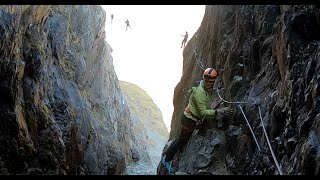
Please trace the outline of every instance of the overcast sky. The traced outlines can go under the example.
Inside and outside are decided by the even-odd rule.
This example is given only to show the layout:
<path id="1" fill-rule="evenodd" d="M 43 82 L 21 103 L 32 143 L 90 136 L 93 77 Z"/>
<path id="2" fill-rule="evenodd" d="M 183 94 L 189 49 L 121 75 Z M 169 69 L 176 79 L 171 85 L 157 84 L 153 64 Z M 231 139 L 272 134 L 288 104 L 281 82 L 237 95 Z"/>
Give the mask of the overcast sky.
<path id="1" fill-rule="evenodd" d="M 173 98 L 174 88 L 180 80 L 182 73 L 183 50 L 181 44 L 183 36 L 187 30 L 189 36 L 188 41 L 198 29 L 201 23 L 205 9 L 205 5 L 102 5 L 106 13 L 106 39 L 113 50 L 112 54 L 115 71 L 119 80 L 126 81 L 137 85 L 148 93 L 162 113 L 164 121 L 169 131 L 173 110 Z M 125 22 L 128 18 L 131 27 L 126 32 L 126 26 Z M 111 14 L 115 16 L 111 24 Z"/>

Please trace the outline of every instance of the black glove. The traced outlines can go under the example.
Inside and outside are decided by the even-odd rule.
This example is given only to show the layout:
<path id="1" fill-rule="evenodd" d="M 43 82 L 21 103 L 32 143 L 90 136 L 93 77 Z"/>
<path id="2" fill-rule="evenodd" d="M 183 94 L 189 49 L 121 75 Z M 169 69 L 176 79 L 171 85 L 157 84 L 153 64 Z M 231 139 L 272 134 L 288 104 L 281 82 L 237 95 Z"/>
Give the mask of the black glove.
<path id="1" fill-rule="evenodd" d="M 231 116 L 233 113 L 233 109 L 230 107 L 223 107 L 225 108 L 221 108 L 216 110 L 217 114 L 218 115 L 227 116 Z"/>

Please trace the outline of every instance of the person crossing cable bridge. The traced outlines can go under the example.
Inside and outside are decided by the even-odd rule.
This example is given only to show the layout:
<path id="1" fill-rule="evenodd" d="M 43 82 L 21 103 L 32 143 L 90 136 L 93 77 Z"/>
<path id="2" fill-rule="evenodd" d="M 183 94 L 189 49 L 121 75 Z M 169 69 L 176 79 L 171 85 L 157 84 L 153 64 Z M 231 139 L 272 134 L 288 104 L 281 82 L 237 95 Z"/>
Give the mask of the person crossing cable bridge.
<path id="1" fill-rule="evenodd" d="M 181 43 L 181 48 L 186 46 L 186 44 L 188 37 L 188 33 L 187 30 L 185 35 L 180 35 L 184 37 Z"/>
<path id="2" fill-rule="evenodd" d="M 131 29 L 130 23 L 128 19 L 125 21 L 126 25 L 126 32 L 128 29 L 128 27 Z"/>
<path id="3" fill-rule="evenodd" d="M 181 121 L 181 130 L 178 138 L 174 140 L 168 148 L 164 151 L 163 156 L 161 162 L 169 169 L 171 168 L 169 163 L 173 158 L 178 151 L 188 142 L 198 122 L 208 119 L 215 119 L 217 115 L 228 116 L 233 115 L 233 109 L 229 107 L 226 107 L 218 109 L 211 109 L 211 105 L 213 92 L 213 87 L 217 77 L 217 71 L 213 68 L 206 68 L 203 73 L 202 79 L 197 87 L 193 87 L 191 90 L 192 92 L 189 98 L 188 104 L 186 108 L 184 109 Z"/>

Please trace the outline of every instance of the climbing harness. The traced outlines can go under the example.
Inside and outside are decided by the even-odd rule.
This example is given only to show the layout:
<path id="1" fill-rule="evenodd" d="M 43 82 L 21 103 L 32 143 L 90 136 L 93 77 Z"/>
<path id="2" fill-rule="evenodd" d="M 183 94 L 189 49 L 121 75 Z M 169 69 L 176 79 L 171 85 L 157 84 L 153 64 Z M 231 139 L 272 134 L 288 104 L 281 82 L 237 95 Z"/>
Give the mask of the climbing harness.
<path id="1" fill-rule="evenodd" d="M 200 125 L 200 123 L 201 125 L 205 118 L 204 116 L 202 119 L 197 121 L 196 124 L 196 126 Z"/>

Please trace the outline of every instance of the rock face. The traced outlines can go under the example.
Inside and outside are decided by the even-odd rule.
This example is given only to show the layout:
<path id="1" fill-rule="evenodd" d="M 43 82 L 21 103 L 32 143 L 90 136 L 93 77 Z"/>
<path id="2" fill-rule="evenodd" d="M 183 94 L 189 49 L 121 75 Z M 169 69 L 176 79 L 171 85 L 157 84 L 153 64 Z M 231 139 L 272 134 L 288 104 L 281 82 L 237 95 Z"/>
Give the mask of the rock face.
<path id="1" fill-rule="evenodd" d="M 144 156 L 138 159 L 133 159 L 136 161 L 129 164 L 127 173 L 130 175 L 155 175 L 158 163 L 160 159 L 162 149 L 166 143 L 168 139 L 169 134 L 167 129 L 163 120 L 162 114 L 160 110 L 156 105 L 148 94 L 138 86 L 128 82 L 123 81 L 119 81 L 120 87 L 127 99 L 129 107 L 133 121 L 133 131 L 137 140 L 136 144 L 143 146 L 138 149 L 145 149 L 148 153 Z"/>
<path id="2" fill-rule="evenodd" d="M 190 39 L 183 53 L 183 75 L 174 92 L 174 109 L 169 142 L 178 136 L 180 129 L 180 120 L 183 110 L 187 104 L 188 98 L 186 91 L 192 87 L 201 77 L 204 68 L 211 67 L 224 70 L 215 86 L 217 92 L 212 106 L 217 107 L 232 106 L 236 111 L 231 118 L 223 120 L 222 126 L 217 125 L 216 120 L 208 121 L 204 129 L 195 131 L 189 142 L 175 157 L 172 163 L 176 171 L 190 174 L 243 175 L 320 175 L 320 90 L 319 86 L 320 80 L 320 10 L 319 6 L 290 6 L 268 5 L 253 6 L 249 5 L 235 5 L 231 6 L 206 6 L 204 18 L 195 36 Z M 157 174 L 168 174 L 167 170 L 159 162 Z M 245 103 L 230 103 L 220 102 L 219 94 L 224 100 L 235 102 L 247 102 Z"/>
<path id="3" fill-rule="evenodd" d="M 112 50 L 105 40 L 105 11 L 99 6 L 74 5 L 51 6 L 49 5 L 19 6 L 0 6 L 0 125 L 0 174 L 80 174 L 105 175 L 124 174 L 127 164 L 134 159 L 139 159 L 146 151 L 139 146 L 132 126 L 132 119 L 127 102 L 120 89 L 118 80 L 113 65 L 111 54 Z"/>

